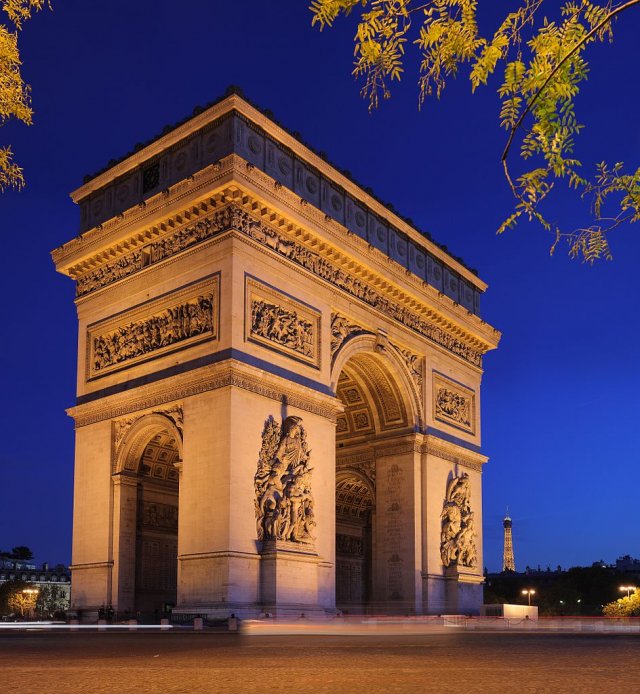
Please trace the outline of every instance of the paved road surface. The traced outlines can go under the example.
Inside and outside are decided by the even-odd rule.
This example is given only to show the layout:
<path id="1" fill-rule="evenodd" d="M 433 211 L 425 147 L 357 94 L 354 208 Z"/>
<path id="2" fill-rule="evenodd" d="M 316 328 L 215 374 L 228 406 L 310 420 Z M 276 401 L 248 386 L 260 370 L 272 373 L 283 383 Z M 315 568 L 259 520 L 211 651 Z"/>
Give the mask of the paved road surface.
<path id="1" fill-rule="evenodd" d="M 640 690 L 640 637 L 551 634 L 497 634 L 463 633 L 384 637 L 376 636 L 248 636 L 202 632 L 170 633 L 0 633 L 0 691 L 27 694 L 59 692 L 134 692 L 138 693 L 219 692 L 260 692 L 264 694 L 291 694 L 299 692 L 386 692 L 497 692 L 534 693 L 543 692 L 614 693 L 634 694 Z"/>

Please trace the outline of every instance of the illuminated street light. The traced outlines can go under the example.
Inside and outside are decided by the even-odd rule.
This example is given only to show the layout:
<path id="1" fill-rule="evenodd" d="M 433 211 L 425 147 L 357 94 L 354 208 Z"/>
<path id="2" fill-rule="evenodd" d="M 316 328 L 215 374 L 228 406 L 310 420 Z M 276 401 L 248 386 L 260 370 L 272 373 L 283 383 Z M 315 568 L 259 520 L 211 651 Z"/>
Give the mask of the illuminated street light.
<path id="1" fill-rule="evenodd" d="M 25 588 L 21 590 L 23 597 L 23 601 L 19 608 L 22 616 L 24 617 L 25 613 L 25 609 L 28 609 L 31 616 L 33 616 L 33 612 L 36 605 L 37 597 L 40 591 L 36 588 Z"/>
<path id="2" fill-rule="evenodd" d="M 523 591 L 522 589 L 522 594 L 528 596 L 528 605 L 531 606 L 531 595 L 533 595 L 537 592 L 533 589 L 524 589 Z"/>
<path id="3" fill-rule="evenodd" d="M 628 592 L 627 593 L 627 598 L 631 597 L 630 596 L 630 592 L 636 590 L 636 586 L 632 586 L 628 585 L 629 586 L 620 586 L 619 590 Z"/>

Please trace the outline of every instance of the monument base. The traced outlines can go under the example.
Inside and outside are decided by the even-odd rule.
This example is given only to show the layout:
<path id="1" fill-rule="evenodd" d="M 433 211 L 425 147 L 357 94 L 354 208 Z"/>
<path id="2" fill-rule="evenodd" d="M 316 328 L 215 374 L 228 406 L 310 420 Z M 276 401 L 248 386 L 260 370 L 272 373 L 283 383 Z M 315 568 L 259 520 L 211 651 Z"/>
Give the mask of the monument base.
<path id="1" fill-rule="evenodd" d="M 275 617 L 304 615 L 311 616 L 325 616 L 325 610 L 318 602 L 318 567 L 321 562 L 313 544 L 278 540 L 265 540 L 262 545 L 260 575 L 262 611 Z"/>
<path id="2" fill-rule="evenodd" d="M 446 586 L 445 590 L 446 598 L 446 607 L 445 614 L 455 614 L 478 615 L 483 601 L 483 589 L 484 577 L 477 574 L 477 569 L 455 564 L 446 568 L 445 575 Z"/>

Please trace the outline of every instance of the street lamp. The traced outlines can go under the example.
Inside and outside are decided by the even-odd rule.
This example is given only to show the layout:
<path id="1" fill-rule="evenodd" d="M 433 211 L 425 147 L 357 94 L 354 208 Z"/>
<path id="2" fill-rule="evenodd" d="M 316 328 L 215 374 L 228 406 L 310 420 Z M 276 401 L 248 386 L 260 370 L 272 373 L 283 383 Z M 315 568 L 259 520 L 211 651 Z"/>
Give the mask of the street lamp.
<path id="1" fill-rule="evenodd" d="M 627 593 L 627 598 L 631 597 L 630 596 L 630 592 L 636 590 L 635 586 L 628 585 L 626 586 L 621 586 L 618 588 L 622 591 L 626 591 Z"/>
<path id="2" fill-rule="evenodd" d="M 527 595 L 528 597 L 528 605 L 531 606 L 531 595 L 533 595 L 537 592 L 533 589 L 523 589 L 522 592 L 523 595 Z"/>
<path id="3" fill-rule="evenodd" d="M 39 592 L 39 589 L 35 588 L 26 588 L 21 591 L 25 597 L 24 599 L 29 601 L 29 605 L 28 607 L 31 616 L 33 616 L 33 612 Z M 24 609 L 26 605 L 21 608 L 21 613 L 24 618 Z"/>

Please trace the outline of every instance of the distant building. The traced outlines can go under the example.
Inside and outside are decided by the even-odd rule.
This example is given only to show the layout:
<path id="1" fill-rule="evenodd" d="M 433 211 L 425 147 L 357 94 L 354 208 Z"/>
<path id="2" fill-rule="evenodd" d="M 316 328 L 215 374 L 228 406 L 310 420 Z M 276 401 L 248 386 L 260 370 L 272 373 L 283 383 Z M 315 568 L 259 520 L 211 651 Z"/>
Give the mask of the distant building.
<path id="1" fill-rule="evenodd" d="M 39 566 L 30 561 L 4 559 L 0 559 L 0 586 L 8 581 L 23 581 L 32 584 L 37 588 L 41 590 L 46 587 L 58 587 L 62 596 L 61 601 L 68 607 L 70 603 L 71 583 L 70 569 L 59 563 L 50 569 L 48 562 Z"/>
<path id="2" fill-rule="evenodd" d="M 640 560 L 634 558 L 629 555 L 624 555 L 616 560 L 615 565 L 616 570 L 634 577 L 640 579 Z"/>

